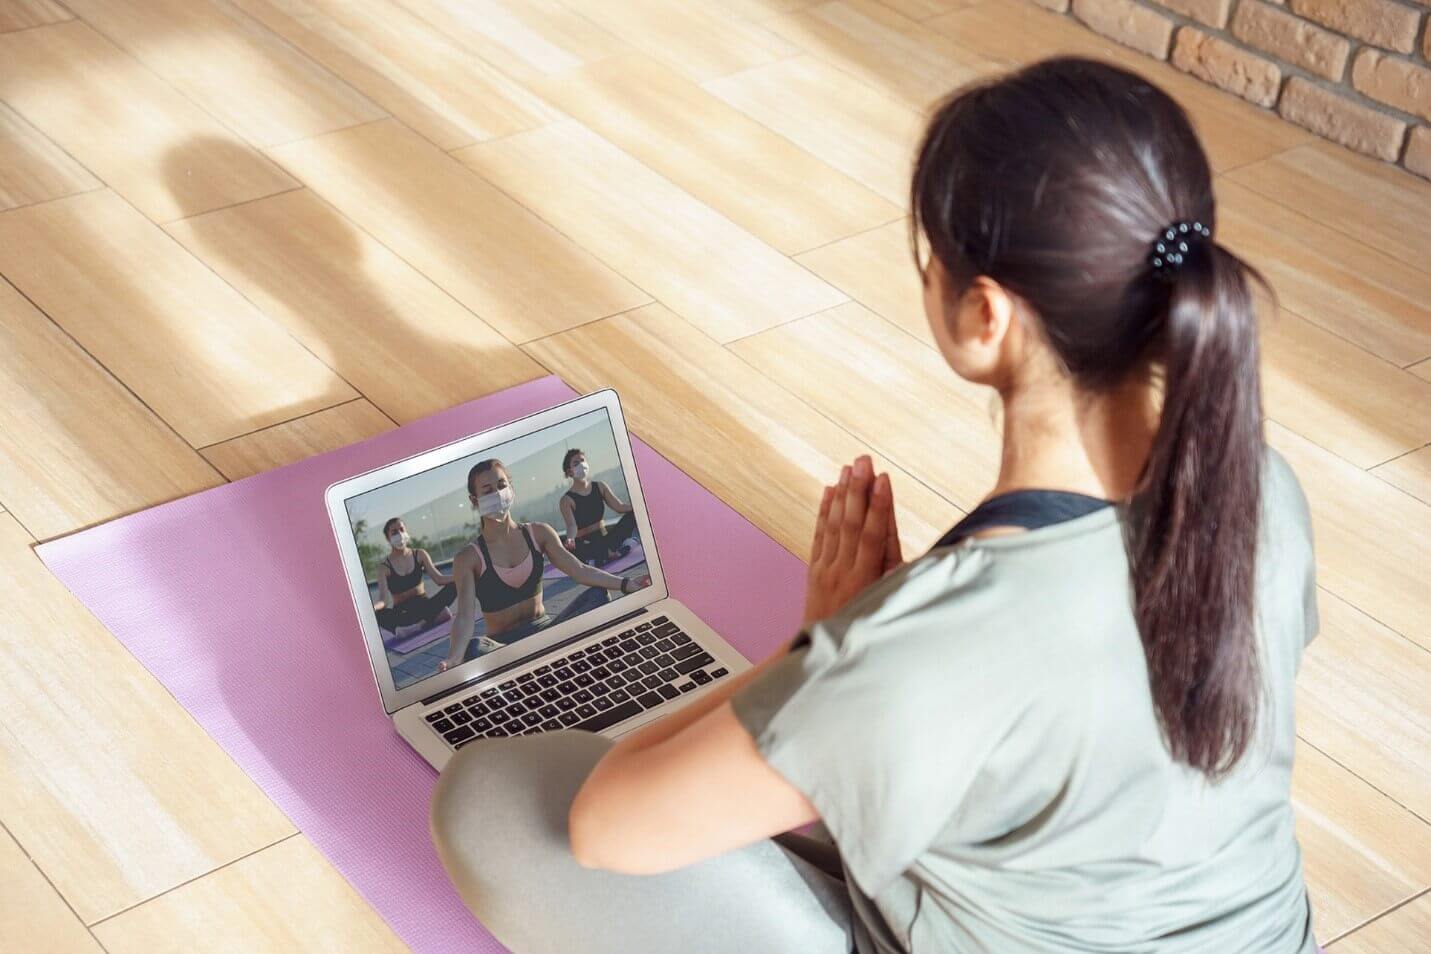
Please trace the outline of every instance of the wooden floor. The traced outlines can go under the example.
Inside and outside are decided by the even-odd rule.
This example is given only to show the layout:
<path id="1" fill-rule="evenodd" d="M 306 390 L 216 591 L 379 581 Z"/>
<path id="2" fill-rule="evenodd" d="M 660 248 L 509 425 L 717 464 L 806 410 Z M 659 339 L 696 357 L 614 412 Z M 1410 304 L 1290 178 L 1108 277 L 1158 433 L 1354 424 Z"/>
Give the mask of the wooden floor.
<path id="1" fill-rule="evenodd" d="M 1223 238 L 1267 272 L 1286 306 L 1264 329 L 1267 434 L 1300 473 L 1315 512 L 1323 627 L 1300 675 L 1295 800 L 1318 937 L 1337 954 L 1431 950 L 1431 259 L 1431 184 L 1319 141 L 1265 113 L 1014 0 L 0 0 L 0 606 L 0 949 L 33 951 L 383 951 L 403 948 L 381 920 L 157 683 L 36 561 L 32 543 L 347 443 L 550 371 L 579 388 L 618 387 L 635 431 L 791 549 L 806 552 L 820 487 L 850 457 L 868 450 L 893 474 L 906 551 L 922 548 L 988 489 L 997 452 L 988 399 L 943 368 L 924 326 L 903 224 L 910 151 L 929 102 L 963 80 L 1062 50 L 1103 55 L 1155 77 L 1192 111 L 1219 172 Z"/>

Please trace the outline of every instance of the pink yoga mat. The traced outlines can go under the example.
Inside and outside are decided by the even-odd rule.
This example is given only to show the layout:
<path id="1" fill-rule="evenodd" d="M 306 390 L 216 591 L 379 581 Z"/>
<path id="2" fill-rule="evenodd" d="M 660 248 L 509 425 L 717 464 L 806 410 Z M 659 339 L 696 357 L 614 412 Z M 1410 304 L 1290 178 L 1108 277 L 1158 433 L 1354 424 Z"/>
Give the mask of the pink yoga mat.
<path id="1" fill-rule="evenodd" d="M 329 483 L 570 399 L 575 394 L 556 377 L 547 377 L 471 402 L 346 448 L 148 510 L 38 547 L 40 558 L 123 644 L 158 678 L 416 952 L 495 952 L 503 949 L 462 906 L 432 850 L 427 829 L 427 805 L 436 773 L 398 738 L 382 711 L 321 499 Z M 750 658 L 761 658 L 797 629 L 804 592 L 804 564 L 649 447 L 633 439 L 635 457 L 670 590 Z"/>

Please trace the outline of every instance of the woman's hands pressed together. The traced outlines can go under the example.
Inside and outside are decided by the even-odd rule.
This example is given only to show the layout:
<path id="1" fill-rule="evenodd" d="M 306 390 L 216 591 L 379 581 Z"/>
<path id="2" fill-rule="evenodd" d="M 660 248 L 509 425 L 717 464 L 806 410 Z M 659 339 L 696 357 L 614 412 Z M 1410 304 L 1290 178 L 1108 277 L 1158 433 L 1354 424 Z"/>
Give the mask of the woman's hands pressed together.
<path id="1" fill-rule="evenodd" d="M 810 556 L 805 612 L 802 626 L 832 615 L 863 589 L 903 562 L 897 531 L 891 487 L 887 473 L 874 475 L 872 459 L 866 454 L 842 468 L 838 483 L 824 488 Z"/>

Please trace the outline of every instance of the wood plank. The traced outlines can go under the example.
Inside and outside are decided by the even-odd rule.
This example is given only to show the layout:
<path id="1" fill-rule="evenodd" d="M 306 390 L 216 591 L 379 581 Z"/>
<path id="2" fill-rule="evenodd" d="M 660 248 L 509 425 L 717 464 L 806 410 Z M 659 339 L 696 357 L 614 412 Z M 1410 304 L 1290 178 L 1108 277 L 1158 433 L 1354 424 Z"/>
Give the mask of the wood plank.
<path id="1" fill-rule="evenodd" d="M 393 428 L 393 422 L 366 400 L 360 399 L 205 448 L 200 453 L 231 482 L 284 466 L 376 436 Z"/>
<path id="2" fill-rule="evenodd" d="M 1385 463 L 1373 469 L 1372 473 L 1391 484 L 1431 505 L 1431 446 L 1426 446 Z"/>
<path id="3" fill-rule="evenodd" d="M 0 433 L 0 495 L 9 511 L 42 540 L 222 483 L 217 472 L 8 283 L 0 279 L 0 335 L 6 343 L 0 350 L 0 406 L 6 409 Z"/>
<path id="4" fill-rule="evenodd" d="M 666 305 L 719 341 L 728 341 L 840 303 L 845 296 L 575 121 L 568 121 L 462 150 L 454 155 Z"/>
<path id="5" fill-rule="evenodd" d="M 336 208 L 511 340 L 519 343 L 647 303 L 649 297 L 507 195 L 401 125 L 386 120 L 275 149 L 271 153 Z"/>
<path id="6" fill-rule="evenodd" d="M 1431 939 L 1431 893 L 1423 892 L 1419 897 L 1363 926 L 1328 948 L 1336 954 L 1424 954 Z"/>
<path id="7" fill-rule="evenodd" d="M 1431 879 L 1431 827 L 1305 742 L 1297 742 L 1292 789 L 1297 839 L 1303 855 L 1305 877 L 1312 908 L 1314 936 L 1322 940 L 1334 938 L 1421 890 Z"/>
<path id="8" fill-rule="evenodd" d="M 11 517 L 0 516 L 0 600 L 11 609 L 0 621 L 0 688 L 6 731 L 0 734 L 0 818 L 85 924 L 92 923 L 294 833 L 293 826 L 162 687 L 43 566 L 30 548 L 30 539 Z M 45 652 L 35 652 L 42 637 Z"/>
<path id="9" fill-rule="evenodd" d="M 402 424 L 544 374 L 543 369 L 411 266 L 309 190 L 299 190 L 171 224 L 168 231 L 390 417 Z"/>
<path id="10" fill-rule="evenodd" d="M 974 5 L 980 0 L 880 0 L 885 6 L 906 17 L 922 21 L 938 15 L 947 13 Z"/>
<path id="11" fill-rule="evenodd" d="M 912 162 L 924 125 L 920 115 L 893 97 L 872 88 L 853 77 L 811 56 L 801 56 L 703 84 L 707 90 L 902 208 L 907 207 Z"/>
<path id="12" fill-rule="evenodd" d="M 1319 591 L 1320 632 L 1306 652 L 1297 680 L 1297 727 L 1300 736 L 1410 811 L 1431 819 L 1431 693 L 1431 654 L 1324 589 Z"/>
<path id="13" fill-rule="evenodd" d="M 1262 271 L 1288 309 L 1387 360 L 1403 367 L 1431 355 L 1431 274 L 1414 270 L 1333 228 L 1221 177 L 1216 184 L 1219 204 L 1218 240 Z"/>
<path id="14" fill-rule="evenodd" d="M 236 5 L 441 148 L 447 150 L 551 122 L 560 115 L 494 67 L 463 49 L 455 40 L 389 0 L 330 2 L 323 0 L 234 0 Z"/>
<path id="15" fill-rule="evenodd" d="M 759 24 L 727 15 L 719 6 L 695 3 L 672 3 L 667 0 L 563 0 L 563 4 L 596 23 L 631 46 L 658 58 L 694 80 L 705 81 L 776 61 L 795 52 L 793 47 Z"/>
<path id="16" fill-rule="evenodd" d="M 858 303 L 852 302 L 736 342 L 730 348 L 757 369 L 966 512 L 990 493 L 997 477 L 1002 439 L 994 417 L 997 403 L 993 390 L 963 382 L 935 351 L 910 336 L 891 329 L 884 320 Z"/>
<path id="17" fill-rule="evenodd" d="M 1333 223 L 1336 229 L 1421 272 L 1431 270 L 1425 254 L 1431 243 L 1431 183 L 1400 168 L 1362 155 L 1325 141 L 1316 141 L 1232 171 L 1225 177 L 1321 222 Z"/>
<path id="18" fill-rule="evenodd" d="M 907 221 L 899 221 L 797 256 L 796 260 L 854 299 L 932 348 L 937 347 L 924 310 L 922 283 L 911 252 Z"/>
<path id="19" fill-rule="evenodd" d="M 114 193 L 102 190 L 0 214 L 0 271 L 193 446 L 203 446 L 351 399 L 357 394 L 278 326 Z"/>
<path id="20" fill-rule="evenodd" d="M 870 448 L 657 303 L 644 308 L 526 345 L 526 350 L 581 392 L 619 385 L 629 427 L 702 484 L 798 556 L 807 557 L 822 487 L 838 479 L 839 468 Z M 894 489 L 900 533 L 906 555 L 924 551 L 958 518 L 958 509 L 876 454 L 876 468 L 889 470 Z"/>
<path id="21" fill-rule="evenodd" d="M 921 113 L 953 90 L 981 76 L 993 73 L 999 65 L 906 17 L 875 0 L 835 0 L 767 21 L 773 30 L 807 52 L 897 98 Z"/>
<path id="22" fill-rule="evenodd" d="M 378 118 L 387 113 L 307 57 L 222 0 L 67 0 L 71 9 L 247 141 L 262 146 L 302 139 Z"/>
<path id="23" fill-rule="evenodd" d="M 1057 54 L 1072 54 L 1107 60 L 1146 77 L 1178 100 L 1192 117 L 1214 169 L 1220 171 L 1257 161 L 1314 140 L 1315 136 L 1269 112 L 1101 36 L 1071 18 L 1041 9 L 1024 0 L 985 0 L 987 2 L 925 21 L 928 27 L 944 34 L 972 51 L 1015 67 Z"/>
<path id="24" fill-rule="evenodd" d="M 1267 415 L 1362 468 L 1369 468 L 1431 441 L 1431 384 L 1290 312 L 1273 313 L 1263 308 L 1262 332 L 1264 404 Z"/>
<path id="25" fill-rule="evenodd" d="M 26 29 L 47 24 L 60 22 L 71 19 L 73 15 L 60 4 L 51 0 L 0 0 L 0 33 Z"/>
<path id="26" fill-rule="evenodd" d="M 101 187 L 100 183 L 82 166 L 38 132 L 5 104 L 0 101 L 0 210 L 46 201 Z"/>
<path id="27" fill-rule="evenodd" d="M 154 220 L 164 221 L 288 190 L 296 184 L 256 151 L 236 141 L 228 130 L 82 21 L 78 20 L 0 36 L 0 83 L 6 101 L 32 125 Z"/>
<path id="28" fill-rule="evenodd" d="M 12 944 L 22 944 L 28 950 L 49 952 L 53 954 L 102 954 L 102 949 L 83 924 L 8 833 L 0 830 L 0 884 L 5 884 L 5 891 L 0 892 L 0 937 Z"/>
<path id="29" fill-rule="evenodd" d="M 546 98 L 634 158 L 779 251 L 793 254 L 902 217 L 902 210 L 645 54 L 630 54 L 571 71 L 535 86 Z"/>
<path id="30" fill-rule="evenodd" d="M 1310 503 L 1314 529 L 1319 584 L 1393 630 L 1431 651 L 1431 595 L 1425 585 L 1425 568 L 1431 565 L 1431 507 L 1391 486 L 1280 425 L 1269 421 L 1266 426 L 1268 442 L 1286 457 L 1298 475 Z"/>
<path id="31" fill-rule="evenodd" d="M 1424 380 L 1431 381 L 1431 358 L 1411 366 L 1408 370 L 1412 374 Z"/>
<path id="32" fill-rule="evenodd" d="M 110 954 L 194 954 L 238 951 L 279 954 L 295 951 L 349 952 L 405 952 L 409 950 L 370 906 L 301 833 L 95 926 L 94 932 Z"/>
<path id="33" fill-rule="evenodd" d="M 521 82 L 580 67 L 633 49 L 627 43 L 557 0 L 402 0 L 403 4 L 477 56 Z"/>

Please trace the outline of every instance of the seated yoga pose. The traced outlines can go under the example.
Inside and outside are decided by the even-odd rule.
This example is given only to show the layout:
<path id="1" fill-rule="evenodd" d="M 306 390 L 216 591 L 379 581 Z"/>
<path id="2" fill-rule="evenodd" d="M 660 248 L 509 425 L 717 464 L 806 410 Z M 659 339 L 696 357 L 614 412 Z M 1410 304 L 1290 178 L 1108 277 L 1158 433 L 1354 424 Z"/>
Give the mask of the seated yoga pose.
<path id="1" fill-rule="evenodd" d="M 427 551 L 410 547 L 411 539 L 401 518 L 393 517 L 384 524 L 384 535 L 390 544 L 390 553 L 378 567 L 377 576 L 380 606 L 375 607 L 375 615 L 381 628 L 395 634 L 399 627 L 420 623 L 426 627 L 450 618 L 448 607 L 456 596 L 456 589 L 452 577 L 440 574 Z M 424 595 L 424 576 L 429 577 L 441 587 L 434 595 Z"/>
<path id="2" fill-rule="evenodd" d="M 563 458 L 563 472 L 572 482 L 572 486 L 562 497 L 559 506 L 567 532 L 566 543 L 582 562 L 600 564 L 628 553 L 631 547 L 623 542 L 637 533 L 636 519 L 631 505 L 620 500 L 604 482 L 589 480 L 589 466 L 584 451 L 572 447 Z M 604 519 L 607 506 L 622 516 L 608 528 Z"/>
<path id="3" fill-rule="evenodd" d="M 803 625 L 765 661 L 617 740 L 569 730 L 473 742 L 448 761 L 432 798 L 431 827 L 438 853 L 466 904 L 514 952 L 738 954 L 1120 952 L 1312 954 L 1315 947 L 1290 794 L 1295 738 L 1294 677 L 1318 621 L 1310 513 L 1296 475 L 1263 438 L 1253 270 L 1220 242 L 1209 161 L 1183 108 L 1147 79 L 1104 62 L 1061 57 L 974 82 L 936 107 L 913 166 L 911 235 L 931 337 L 943 359 L 962 380 L 990 387 L 1002 403 L 1000 469 L 984 500 L 925 552 L 903 559 L 889 478 L 858 457 L 816 504 Z"/>
<path id="4" fill-rule="evenodd" d="M 487 638 L 501 644 L 510 644 L 558 621 L 546 613 L 542 600 L 543 570 L 547 559 L 570 578 L 586 586 L 628 594 L 650 584 L 650 576 L 622 577 L 585 565 L 566 549 L 552 526 L 542 522 L 519 523 L 511 517 L 515 496 L 505 465 L 499 460 L 489 459 L 478 462 L 468 473 L 467 488 L 474 511 L 480 515 L 480 530 L 472 542 L 454 557 L 453 576 L 456 582 L 457 603 L 450 653 L 438 666 L 439 673 L 465 661 L 467 649 L 474 636 L 476 612 L 481 609 Z M 585 593 L 572 606 L 583 610 L 590 606 Z"/>

